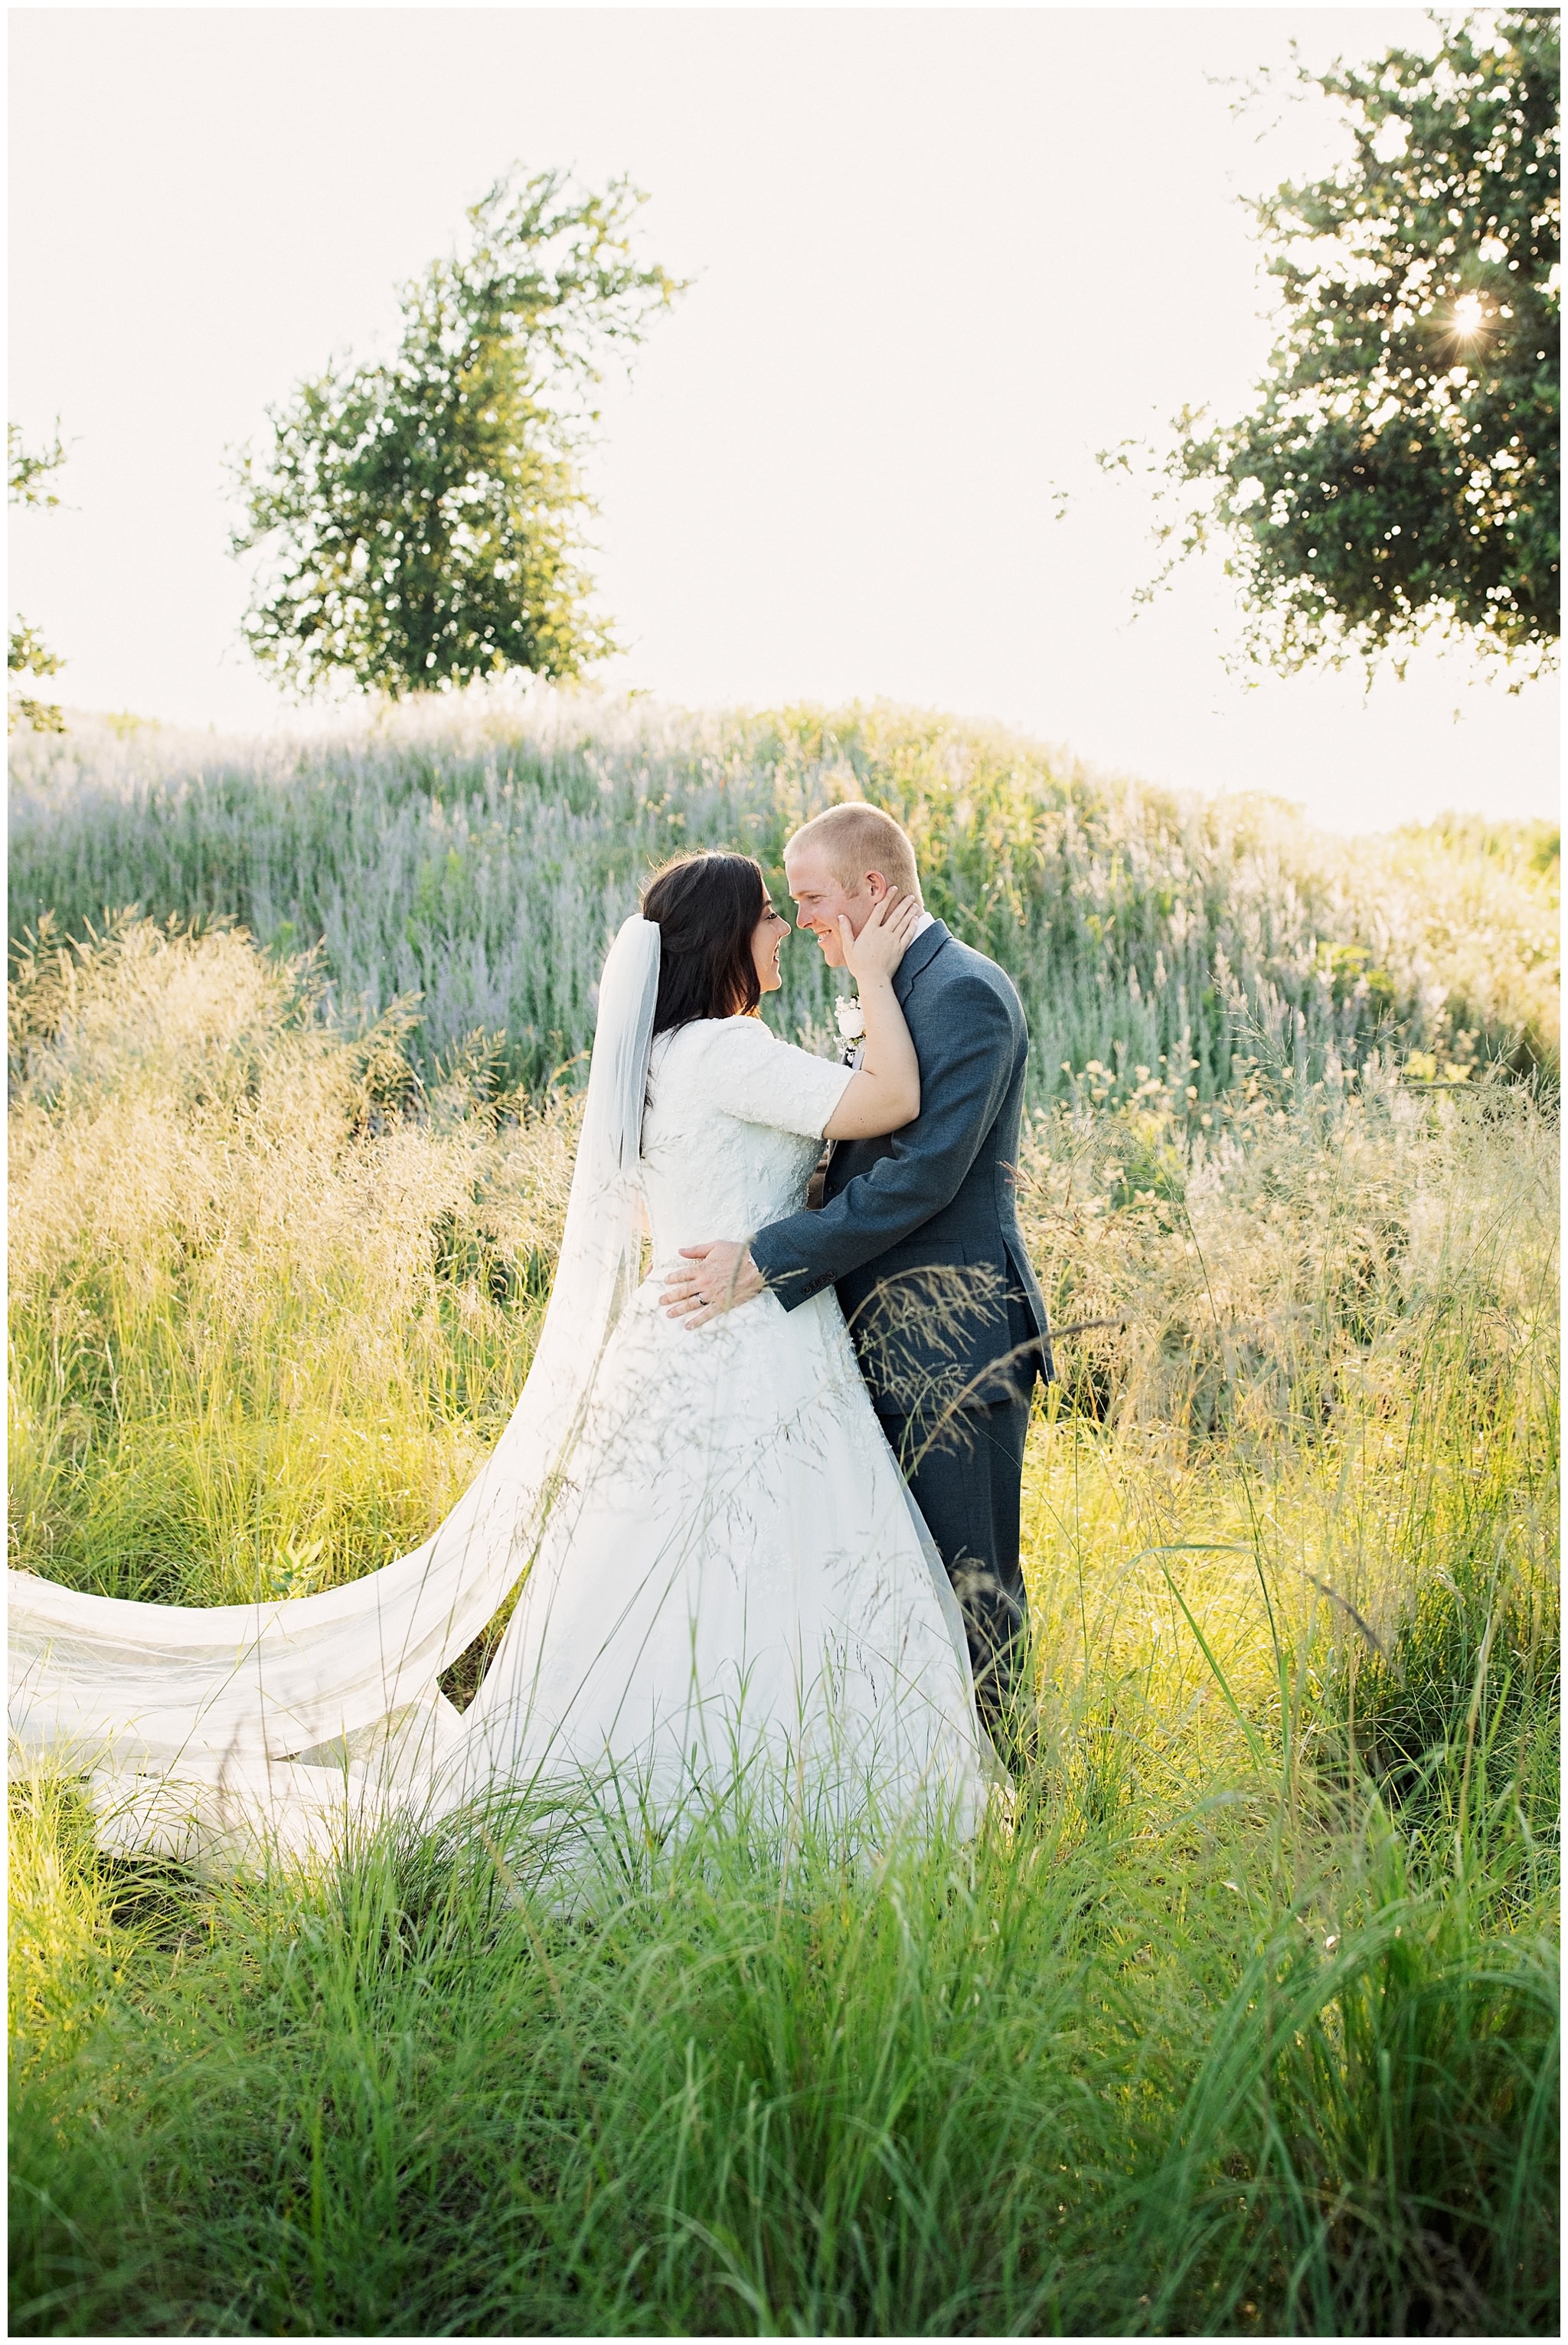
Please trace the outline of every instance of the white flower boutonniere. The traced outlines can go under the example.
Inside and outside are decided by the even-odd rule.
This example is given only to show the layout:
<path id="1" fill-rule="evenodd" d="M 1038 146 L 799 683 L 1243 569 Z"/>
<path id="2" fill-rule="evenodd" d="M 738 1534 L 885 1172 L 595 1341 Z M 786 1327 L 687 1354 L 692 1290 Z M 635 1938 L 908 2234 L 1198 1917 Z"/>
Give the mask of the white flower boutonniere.
<path id="1" fill-rule="evenodd" d="M 840 999 L 835 1004 L 835 1014 L 839 1034 L 848 1043 L 863 1039 L 865 1032 L 864 1010 L 857 998 Z"/>

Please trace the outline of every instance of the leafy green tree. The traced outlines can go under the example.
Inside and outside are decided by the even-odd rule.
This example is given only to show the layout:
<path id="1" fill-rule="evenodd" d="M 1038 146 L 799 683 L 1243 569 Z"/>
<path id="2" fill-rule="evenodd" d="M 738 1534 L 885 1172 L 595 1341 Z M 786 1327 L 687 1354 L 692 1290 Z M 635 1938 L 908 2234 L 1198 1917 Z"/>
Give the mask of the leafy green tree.
<path id="1" fill-rule="evenodd" d="M 65 462 L 65 451 L 57 428 L 51 444 L 36 452 L 27 450 L 18 426 L 8 423 L 8 499 L 12 503 L 47 507 L 58 505 L 58 496 L 42 483 Z M 35 628 L 18 613 L 8 634 L 8 674 L 38 679 L 60 672 L 65 663 L 46 647 Z M 20 723 L 36 731 L 65 731 L 61 708 L 19 691 L 10 695 L 8 705 L 8 731 Z"/>
<path id="2" fill-rule="evenodd" d="M 1159 534 L 1179 539 L 1172 560 L 1217 537 L 1241 590 L 1249 654 L 1285 671 L 1404 651 L 1425 634 L 1461 634 L 1528 675 L 1554 665 L 1559 629 L 1559 26 L 1555 10 L 1517 9 L 1446 27 L 1433 56 L 1397 48 L 1367 68 L 1297 73 L 1342 107 L 1353 148 L 1343 168 L 1306 186 L 1285 186 L 1255 206 L 1286 320 L 1253 412 L 1229 426 L 1187 410 L 1163 471 L 1179 518 L 1167 506 Z"/>
<path id="3" fill-rule="evenodd" d="M 466 247 L 401 289 L 401 340 L 390 361 L 343 365 L 299 386 L 285 407 L 269 411 L 272 442 L 261 459 L 246 452 L 235 469 L 247 515 L 231 550 L 266 549 L 244 628 L 252 654 L 301 693 L 338 677 L 391 696 L 454 686 L 511 667 L 567 678 L 615 645 L 589 603 L 592 586 L 581 565 L 582 517 L 592 509 L 579 470 L 584 442 L 597 417 L 587 402 L 606 343 L 636 344 L 682 287 L 633 253 L 628 230 L 642 197 L 620 180 L 601 195 L 579 191 L 560 173 L 500 181 L 470 212 Z"/>

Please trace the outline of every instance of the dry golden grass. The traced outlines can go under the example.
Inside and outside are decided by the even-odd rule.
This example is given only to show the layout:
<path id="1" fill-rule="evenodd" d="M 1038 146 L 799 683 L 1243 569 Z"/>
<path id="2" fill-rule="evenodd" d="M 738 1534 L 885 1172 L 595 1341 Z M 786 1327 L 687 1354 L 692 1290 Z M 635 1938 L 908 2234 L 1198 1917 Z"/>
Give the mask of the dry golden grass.
<path id="1" fill-rule="evenodd" d="M 395 1016 L 347 1038 L 319 1020 L 306 972 L 278 969 L 236 931 L 192 939 L 144 923 L 124 927 L 91 950 L 40 952 L 24 966 L 13 990 L 13 1048 L 20 1074 L 11 1138 L 14 1549 L 28 1566 L 112 1592 L 208 1603 L 327 1586 L 420 1542 L 459 1492 L 510 1407 L 531 1350 L 569 1185 L 575 1104 L 564 1095 L 512 1121 L 503 1101 L 477 1104 L 465 1071 L 416 1099 Z"/>

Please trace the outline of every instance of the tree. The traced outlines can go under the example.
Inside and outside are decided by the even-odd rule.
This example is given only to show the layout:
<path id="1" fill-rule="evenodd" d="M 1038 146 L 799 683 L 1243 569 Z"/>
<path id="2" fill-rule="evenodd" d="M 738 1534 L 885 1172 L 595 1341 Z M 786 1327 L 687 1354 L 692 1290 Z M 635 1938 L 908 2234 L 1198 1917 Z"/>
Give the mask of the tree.
<path id="1" fill-rule="evenodd" d="M 1528 675 L 1553 665 L 1559 633 L 1559 35 L 1556 11 L 1519 8 L 1447 28 L 1432 57 L 1399 48 L 1366 69 L 1297 74 L 1343 107 L 1354 149 L 1340 170 L 1254 205 L 1287 315 L 1253 413 L 1229 426 L 1185 411 L 1163 471 L 1185 513 L 1161 523 L 1160 535 L 1180 539 L 1173 562 L 1215 536 L 1228 546 L 1227 572 L 1239 582 L 1251 655 L 1285 671 L 1405 651 L 1425 634 L 1461 634 Z"/>
<path id="2" fill-rule="evenodd" d="M 592 588 L 580 565 L 582 518 L 592 509 L 581 480 L 579 457 L 596 416 L 584 403 L 606 342 L 637 343 L 682 287 L 632 255 L 628 228 L 642 198 L 622 180 L 594 196 L 552 172 L 497 185 L 470 210 L 467 247 L 401 289 L 402 338 L 389 363 L 344 364 L 298 386 L 287 406 L 268 411 L 273 441 L 263 460 L 245 452 L 235 469 L 248 519 L 230 542 L 236 553 L 265 547 L 268 559 L 244 623 L 252 654 L 302 693 L 339 675 L 391 696 L 457 685 L 512 666 L 568 678 L 615 645 L 587 601 Z"/>
<path id="3" fill-rule="evenodd" d="M 18 426 L 8 423 L 8 499 L 11 503 L 46 507 L 57 506 L 59 498 L 41 484 L 64 463 L 66 452 L 56 427 L 51 445 L 35 452 L 26 449 Z M 8 674 L 38 679 L 60 672 L 65 662 L 46 647 L 35 628 L 18 613 L 8 636 Z M 8 698 L 8 731 L 19 722 L 36 731 L 62 732 L 66 729 L 61 707 L 17 691 Z"/>

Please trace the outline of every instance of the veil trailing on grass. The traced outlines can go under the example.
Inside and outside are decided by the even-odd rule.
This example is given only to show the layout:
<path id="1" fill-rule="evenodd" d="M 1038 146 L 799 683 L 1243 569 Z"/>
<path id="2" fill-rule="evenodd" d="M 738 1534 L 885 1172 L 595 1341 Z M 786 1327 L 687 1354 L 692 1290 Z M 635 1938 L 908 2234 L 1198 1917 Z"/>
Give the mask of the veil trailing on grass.
<path id="1" fill-rule="evenodd" d="M 327 1765 L 416 1740 L 429 1751 L 452 1737 L 458 1717 L 439 1693 L 436 1678 L 484 1629 L 535 1554 L 613 1325 L 640 1281 L 644 1214 L 637 1166 L 660 964 L 659 927 L 635 915 L 622 926 L 604 963 L 585 1111 L 556 1276 L 535 1356 L 511 1419 L 479 1475 L 432 1537 L 417 1549 L 361 1579 L 316 1595 L 246 1606 L 183 1608 L 94 1596 L 9 1572 L 11 1731 L 26 1767 L 52 1761 L 108 1772 L 123 1783 L 177 1777 L 265 1791 L 278 1762 L 302 1758 Z"/>

